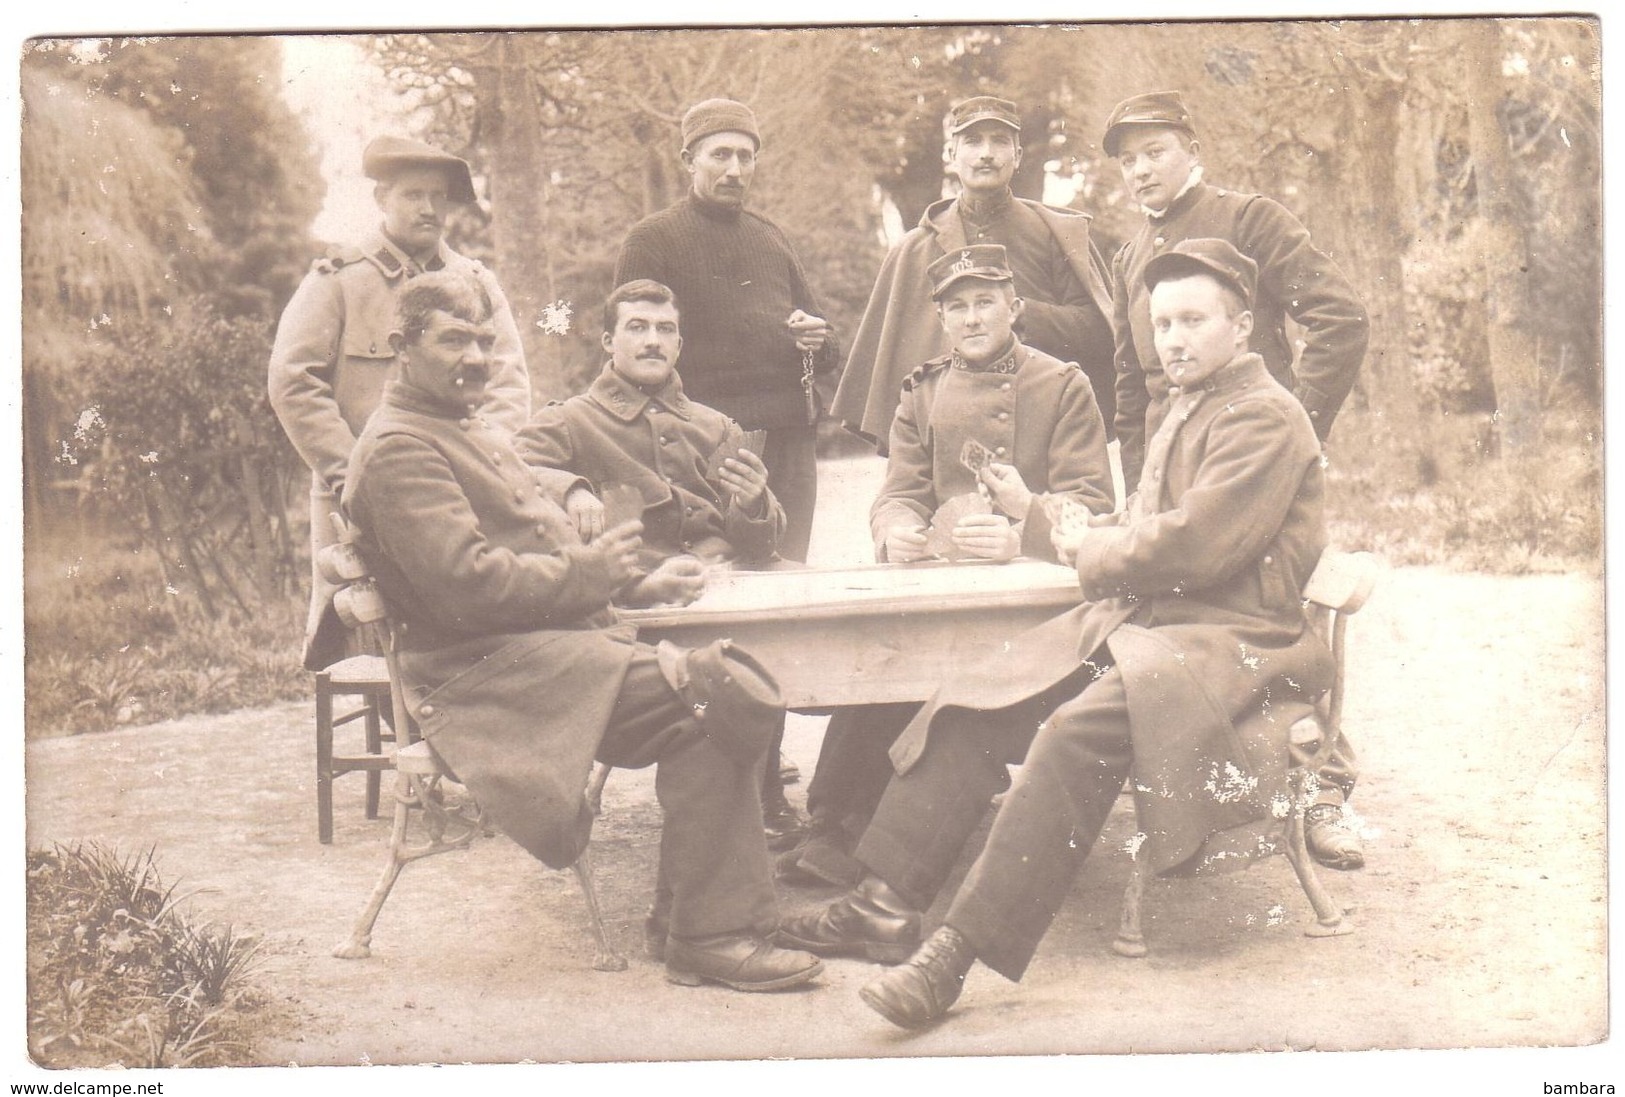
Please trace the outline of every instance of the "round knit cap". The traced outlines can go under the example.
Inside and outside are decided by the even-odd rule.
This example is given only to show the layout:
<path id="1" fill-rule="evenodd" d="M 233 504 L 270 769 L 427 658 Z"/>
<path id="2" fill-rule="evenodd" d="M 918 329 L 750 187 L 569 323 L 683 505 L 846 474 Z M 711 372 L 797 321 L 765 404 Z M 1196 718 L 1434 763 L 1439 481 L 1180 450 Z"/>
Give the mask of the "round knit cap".
<path id="1" fill-rule="evenodd" d="M 750 108 L 737 101 L 721 98 L 713 98 L 695 104 L 685 113 L 681 124 L 682 148 L 686 151 L 703 137 L 720 132 L 739 132 L 750 136 L 758 152 L 761 147 L 761 140 L 754 115 Z"/>

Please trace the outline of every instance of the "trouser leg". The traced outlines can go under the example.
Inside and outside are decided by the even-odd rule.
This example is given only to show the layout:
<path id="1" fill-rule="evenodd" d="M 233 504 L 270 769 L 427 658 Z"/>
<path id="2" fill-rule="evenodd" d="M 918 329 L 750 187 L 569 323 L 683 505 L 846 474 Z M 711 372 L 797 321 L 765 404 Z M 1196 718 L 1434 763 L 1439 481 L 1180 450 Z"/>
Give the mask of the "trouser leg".
<path id="1" fill-rule="evenodd" d="M 829 719 L 807 797 L 808 810 L 819 829 L 842 828 L 855 838 L 868 825 L 893 775 L 888 749 L 922 706 L 910 702 L 845 708 L 835 711 Z"/>
<path id="2" fill-rule="evenodd" d="M 943 921 L 964 935 L 983 964 L 1013 980 L 1021 977 L 1099 835 L 1132 765 L 1127 706 L 1120 672 L 1114 667 L 1057 710 L 1036 732 L 1020 772 L 995 819 L 986 844 L 949 907 Z"/>
<path id="3" fill-rule="evenodd" d="M 993 795 L 1009 786 L 1008 765 L 1020 761 L 1043 720 L 1079 683 L 1073 682 L 1025 703 L 992 713 L 952 709 L 936 714 L 926 749 L 908 772 L 892 778 L 853 856 L 920 910 L 928 909 L 951 872 L 969 838 L 985 815 Z"/>
<path id="4" fill-rule="evenodd" d="M 749 752 L 725 750 L 705 734 L 659 670 L 653 648 L 639 644 L 597 755 L 602 762 L 631 769 L 656 764 L 656 795 L 664 814 L 657 893 L 664 889 L 670 892 L 670 933 L 680 937 L 700 937 L 733 932 L 769 933 L 777 924 L 777 913 L 762 825 L 759 775 L 773 726 L 764 723 L 755 749 Z"/>
<path id="5" fill-rule="evenodd" d="M 768 486 L 785 511 L 787 520 L 786 530 L 779 543 L 778 555 L 790 560 L 805 562 L 808 554 L 817 495 L 816 428 L 810 424 L 768 428 L 762 458 L 768 472 Z"/>

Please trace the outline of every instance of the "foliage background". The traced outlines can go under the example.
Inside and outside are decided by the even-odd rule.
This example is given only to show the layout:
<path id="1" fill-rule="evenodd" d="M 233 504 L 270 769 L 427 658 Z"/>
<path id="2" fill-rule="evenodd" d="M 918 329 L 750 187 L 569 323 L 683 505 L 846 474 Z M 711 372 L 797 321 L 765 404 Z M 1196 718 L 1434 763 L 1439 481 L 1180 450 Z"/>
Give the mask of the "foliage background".
<path id="1" fill-rule="evenodd" d="M 795 240 L 838 331 L 853 331 L 889 238 L 953 185 L 942 172 L 942 115 L 959 98 L 991 91 L 1022 104 L 1026 153 L 1016 190 L 1089 210 L 1108 253 L 1141 219 L 1098 146 L 1100 122 L 1122 96 L 1179 86 L 1196 116 L 1209 180 L 1285 201 L 1364 292 L 1376 326 L 1362 380 L 1331 441 L 1334 535 L 1345 548 L 1373 547 L 1393 560 L 1513 571 L 1598 566 L 1601 541 L 1601 227 L 1599 24 L 1584 17 L 1046 26 L 935 26 L 370 35 L 360 40 L 399 93 L 410 129 L 471 159 L 483 199 L 454 222 L 451 242 L 494 266 L 516 307 L 538 395 L 577 392 L 597 368 L 595 318 L 625 228 L 683 193 L 675 130 L 683 107 L 706 95 L 733 95 L 755 106 L 766 140 L 752 201 Z M 280 307 L 323 244 L 309 235 L 324 189 L 313 137 L 281 96 L 281 39 L 244 36 L 35 40 L 23 54 L 22 229 L 26 685 L 29 731 L 79 729 L 298 695 L 307 687 L 296 666 L 305 545 L 303 472 L 263 399 L 264 360 Z M 536 323 L 558 301 L 574 309 L 573 331 L 549 336 Z"/>

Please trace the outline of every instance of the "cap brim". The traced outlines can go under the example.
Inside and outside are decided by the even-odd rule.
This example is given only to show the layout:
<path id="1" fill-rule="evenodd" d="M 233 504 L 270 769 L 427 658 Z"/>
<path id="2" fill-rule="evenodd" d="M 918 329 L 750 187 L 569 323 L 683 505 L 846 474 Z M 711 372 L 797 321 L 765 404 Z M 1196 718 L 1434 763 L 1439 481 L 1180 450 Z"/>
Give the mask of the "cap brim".
<path id="1" fill-rule="evenodd" d="M 939 298 L 956 284 L 965 280 L 975 280 L 998 283 L 1011 283 L 1013 279 L 1009 272 L 990 270 L 984 268 L 957 273 L 939 283 L 932 291 L 933 299 Z"/>
<path id="2" fill-rule="evenodd" d="M 958 123 L 950 129 L 950 135 L 955 135 L 982 121 L 993 121 L 1003 125 L 1019 133 L 1021 129 L 1020 124 L 1000 115 L 990 114 L 978 114 Z"/>

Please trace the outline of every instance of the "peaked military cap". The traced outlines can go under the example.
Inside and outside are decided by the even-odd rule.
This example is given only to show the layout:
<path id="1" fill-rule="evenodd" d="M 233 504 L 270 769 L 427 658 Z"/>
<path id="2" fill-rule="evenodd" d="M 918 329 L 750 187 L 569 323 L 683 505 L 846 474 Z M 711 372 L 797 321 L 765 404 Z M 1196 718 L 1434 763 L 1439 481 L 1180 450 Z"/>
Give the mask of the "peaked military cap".
<path id="1" fill-rule="evenodd" d="M 932 288 L 933 300 L 939 300 L 954 283 L 967 278 L 996 282 L 1012 282 L 1014 277 L 1008 265 L 1005 246 L 996 244 L 976 244 L 948 252 L 931 263 L 926 272 Z"/>
<path id="2" fill-rule="evenodd" d="M 1256 289 L 1258 268 L 1255 261 L 1243 254 L 1228 241 L 1216 238 L 1191 238 L 1180 242 L 1168 251 L 1153 258 L 1146 266 L 1143 277 L 1148 290 L 1164 279 L 1195 273 L 1209 274 L 1241 295 L 1247 308 L 1251 309 Z"/>
<path id="3" fill-rule="evenodd" d="M 1008 100 L 992 96 L 976 96 L 959 103 L 950 111 L 948 128 L 950 135 L 957 134 L 978 122 L 988 120 L 999 122 L 1019 132 L 1021 128 L 1019 112 L 1016 104 Z"/>
<path id="4" fill-rule="evenodd" d="M 1195 133 L 1193 122 L 1178 90 L 1142 94 L 1125 99 L 1116 106 L 1109 117 L 1102 143 L 1103 149 L 1108 156 L 1116 156 L 1118 152 L 1117 143 L 1126 128 L 1132 126 L 1151 126 L 1181 130 L 1193 137 Z"/>
<path id="5" fill-rule="evenodd" d="M 448 180 L 448 198 L 461 203 L 472 204 L 476 201 L 470 167 L 467 161 L 421 141 L 395 136 L 388 135 L 375 138 L 366 147 L 363 154 L 363 175 L 374 180 L 386 181 L 404 167 L 432 167 L 444 169 Z"/>

